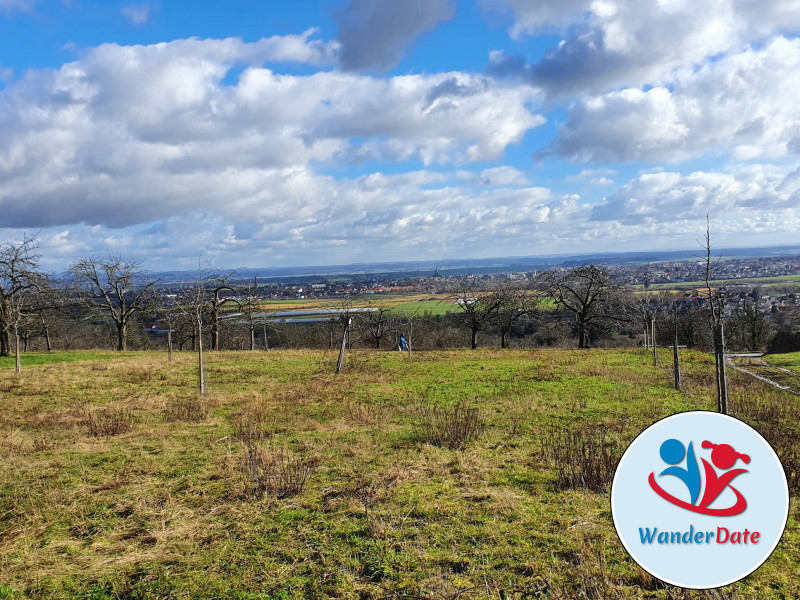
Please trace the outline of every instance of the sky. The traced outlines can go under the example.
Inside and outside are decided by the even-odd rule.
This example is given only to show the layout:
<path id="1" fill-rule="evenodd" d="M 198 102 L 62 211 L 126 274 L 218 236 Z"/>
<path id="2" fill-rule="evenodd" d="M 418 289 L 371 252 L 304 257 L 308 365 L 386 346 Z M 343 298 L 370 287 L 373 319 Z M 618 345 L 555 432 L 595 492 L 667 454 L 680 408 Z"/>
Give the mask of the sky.
<path id="1" fill-rule="evenodd" d="M 60 270 L 81 257 L 102 257 L 112 253 L 143 261 L 149 270 L 192 269 L 201 259 L 228 268 L 344 264 L 370 262 L 699 248 L 708 215 L 715 246 L 741 247 L 800 243 L 800 0 L 403 0 L 203 1 L 193 0 L 0 0 L 0 244 L 38 236 L 43 267 Z"/>

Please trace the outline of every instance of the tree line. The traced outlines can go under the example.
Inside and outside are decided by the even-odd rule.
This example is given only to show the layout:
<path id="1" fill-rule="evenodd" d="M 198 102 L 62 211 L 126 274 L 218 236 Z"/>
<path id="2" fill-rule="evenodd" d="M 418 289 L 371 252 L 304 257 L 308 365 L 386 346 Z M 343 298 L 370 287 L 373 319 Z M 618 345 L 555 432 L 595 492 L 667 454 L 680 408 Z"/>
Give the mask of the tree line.
<path id="1" fill-rule="evenodd" d="M 0 357 L 32 350 L 91 348 L 193 350 L 296 348 L 339 348 L 347 331 L 346 347 L 396 348 L 401 332 L 415 349 L 445 348 L 483 345 L 527 347 L 660 346 L 679 344 L 702 349 L 729 348 L 755 351 L 766 349 L 776 335 L 796 335 L 799 321 L 797 305 L 778 311 L 763 305 L 759 287 L 746 291 L 716 290 L 711 287 L 691 298 L 671 293 L 644 293 L 617 284 L 607 268 L 592 264 L 544 272 L 523 281 L 487 281 L 467 277 L 451 285 L 447 296 L 452 309 L 446 316 L 414 311 L 412 302 L 399 311 L 376 302 L 368 311 L 352 310 L 353 299 L 342 299 L 338 317 L 309 323 L 279 323 L 263 304 L 263 288 L 256 279 L 241 281 L 234 272 L 199 268 L 194 277 L 170 287 L 146 273 L 141 262 L 114 255 L 78 259 L 61 278 L 42 270 L 36 237 L 0 246 Z M 713 266 L 709 260 L 709 282 Z"/>

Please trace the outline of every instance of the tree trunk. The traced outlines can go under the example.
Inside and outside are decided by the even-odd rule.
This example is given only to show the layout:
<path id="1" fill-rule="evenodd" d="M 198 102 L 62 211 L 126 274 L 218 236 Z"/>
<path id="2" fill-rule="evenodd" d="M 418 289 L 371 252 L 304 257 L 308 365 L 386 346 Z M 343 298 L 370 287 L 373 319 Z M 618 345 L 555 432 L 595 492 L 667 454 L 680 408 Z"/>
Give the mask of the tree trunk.
<path id="1" fill-rule="evenodd" d="M 50 334 L 49 329 L 44 319 L 43 314 L 40 313 L 40 320 L 43 328 L 46 344 L 46 348 L 47 352 L 51 352 L 52 348 Z"/>
<path id="2" fill-rule="evenodd" d="M 718 377 L 717 381 L 718 387 L 719 412 L 723 414 L 728 414 L 728 404 L 727 387 L 724 342 L 724 328 L 721 320 L 717 327 L 715 336 L 717 341 L 716 345 L 717 353 Z"/>
<path id="3" fill-rule="evenodd" d="M 264 322 L 263 325 L 264 345 L 264 349 L 266 352 L 269 348 L 268 343 L 266 322 Z"/>
<path id="4" fill-rule="evenodd" d="M 250 329 L 250 345 L 249 350 L 252 351 L 255 349 L 255 326 L 251 324 Z"/>
<path id="5" fill-rule="evenodd" d="M 344 356 L 345 350 L 347 346 L 349 329 L 352 319 L 348 318 L 348 320 L 344 328 L 342 342 L 339 355 L 337 362 L 336 369 L 336 374 L 340 373 L 343 366 L 344 360 Z"/>
<path id="6" fill-rule="evenodd" d="M 214 319 L 212 324 L 211 333 L 211 350 L 215 351 L 219 350 L 219 341 L 218 318 L 215 312 Z"/>
<path id="7" fill-rule="evenodd" d="M 214 297 L 212 311 L 211 338 L 211 351 L 219 351 L 219 289 L 214 290 Z"/>
<path id="8" fill-rule="evenodd" d="M 8 331 L 4 328 L 0 326 L 0 356 L 6 357 L 10 355 L 10 342 L 9 335 Z"/>
<path id="9" fill-rule="evenodd" d="M 118 351 L 126 351 L 126 323 L 117 323 L 118 335 Z"/>
<path id="10" fill-rule="evenodd" d="M 506 341 L 508 330 L 501 328 L 501 348 L 505 349 L 506 347 L 507 349 L 507 343 Z"/>
<path id="11" fill-rule="evenodd" d="M 168 325 L 168 333 L 167 337 L 168 349 L 168 362 L 172 362 L 172 329 L 171 325 Z"/>
<path id="12" fill-rule="evenodd" d="M 653 350 L 653 359 L 654 367 L 658 366 L 657 346 L 656 337 L 656 324 L 655 326 L 656 321 L 655 317 L 651 317 L 651 328 L 652 332 L 651 335 L 651 339 Z"/>
<path id="13" fill-rule="evenodd" d="M 20 336 L 19 336 L 17 323 L 15 321 L 14 325 L 15 345 L 15 371 L 17 376 L 21 376 L 21 368 L 20 345 Z"/>
<path id="14" fill-rule="evenodd" d="M 476 351 L 477 347 L 477 337 L 478 331 L 475 329 L 471 329 L 471 349 Z"/>
<path id="15" fill-rule="evenodd" d="M 205 392 L 204 368 L 202 335 L 202 324 L 198 324 L 198 342 L 197 346 L 198 350 L 198 378 L 199 394 L 204 396 Z"/>
<path id="16" fill-rule="evenodd" d="M 413 325 L 413 321 L 409 321 L 409 334 L 407 342 L 408 351 L 408 355 L 410 359 L 412 355 L 412 345 Z"/>
<path id="17" fill-rule="evenodd" d="M 578 327 L 579 336 L 579 340 L 578 349 L 586 349 L 588 346 L 588 334 L 586 324 L 583 322 L 579 322 Z"/>
<path id="18" fill-rule="evenodd" d="M 676 390 L 681 390 L 681 377 L 679 360 L 678 345 L 678 323 L 676 317 L 674 328 L 673 358 L 674 368 L 674 385 Z"/>

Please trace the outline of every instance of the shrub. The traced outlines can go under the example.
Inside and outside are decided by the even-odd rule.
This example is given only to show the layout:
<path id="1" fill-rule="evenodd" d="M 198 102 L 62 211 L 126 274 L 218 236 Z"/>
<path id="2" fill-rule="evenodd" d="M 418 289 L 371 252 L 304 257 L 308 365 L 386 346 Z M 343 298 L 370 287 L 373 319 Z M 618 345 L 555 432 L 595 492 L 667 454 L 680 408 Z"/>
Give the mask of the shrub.
<path id="1" fill-rule="evenodd" d="M 264 406 L 257 404 L 252 404 L 245 407 L 234 416 L 232 421 L 233 429 L 233 437 L 246 443 L 271 438 L 275 433 L 270 412 Z"/>
<path id="2" fill-rule="evenodd" d="M 560 489 L 586 489 L 599 492 L 607 491 L 613 479 L 615 470 L 624 450 L 624 446 L 618 441 L 607 436 L 605 431 L 586 429 L 569 430 L 562 428 L 555 428 L 546 433 L 542 446 L 542 457 L 545 464 L 556 472 L 557 484 Z"/>
<path id="3" fill-rule="evenodd" d="M 272 496 L 278 498 L 290 497 L 301 493 L 308 478 L 318 468 L 319 462 L 317 457 L 294 456 L 282 447 L 277 450 L 264 447 L 251 439 L 244 442 L 244 450 L 240 465 L 240 471 L 244 478 L 244 490 L 246 495 L 251 497 Z"/>
<path id="4" fill-rule="evenodd" d="M 131 410 L 123 408 L 106 408 L 89 412 L 84 423 L 88 428 L 89 434 L 95 437 L 102 437 L 121 434 L 131 431 L 135 423 L 135 418 Z"/>
<path id="5" fill-rule="evenodd" d="M 170 422 L 180 421 L 189 422 L 197 422 L 205 420 L 209 414 L 209 408 L 207 403 L 199 397 L 193 396 L 176 400 L 167 404 L 163 411 L 164 419 Z"/>
<path id="6" fill-rule="evenodd" d="M 483 418 L 478 408 L 469 406 L 466 401 L 462 400 L 450 407 L 439 404 L 427 405 L 420 404 L 417 408 L 417 420 L 415 426 L 415 436 L 422 442 L 446 448 L 461 450 L 470 442 L 480 436 L 485 428 Z"/>

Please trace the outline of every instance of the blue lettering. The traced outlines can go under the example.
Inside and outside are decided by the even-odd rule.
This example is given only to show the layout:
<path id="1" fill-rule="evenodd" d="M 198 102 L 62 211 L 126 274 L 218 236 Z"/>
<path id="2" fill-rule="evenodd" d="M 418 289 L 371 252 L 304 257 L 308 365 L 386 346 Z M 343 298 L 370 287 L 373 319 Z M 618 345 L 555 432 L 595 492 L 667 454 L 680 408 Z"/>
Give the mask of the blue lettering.
<path id="1" fill-rule="evenodd" d="M 641 543 L 652 543 L 655 537 L 657 531 L 657 527 L 653 529 L 652 534 L 649 528 L 645 528 L 644 533 L 642 529 L 643 528 L 639 528 L 640 537 L 641 539 Z"/>
<path id="2" fill-rule="evenodd" d="M 690 525 L 690 530 L 684 533 L 682 537 L 682 542 L 685 543 L 692 543 L 693 539 L 693 525 Z"/>

